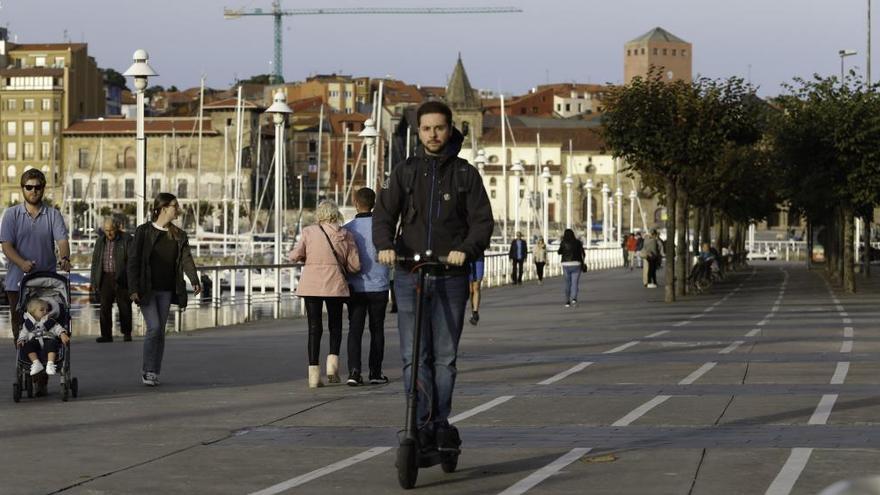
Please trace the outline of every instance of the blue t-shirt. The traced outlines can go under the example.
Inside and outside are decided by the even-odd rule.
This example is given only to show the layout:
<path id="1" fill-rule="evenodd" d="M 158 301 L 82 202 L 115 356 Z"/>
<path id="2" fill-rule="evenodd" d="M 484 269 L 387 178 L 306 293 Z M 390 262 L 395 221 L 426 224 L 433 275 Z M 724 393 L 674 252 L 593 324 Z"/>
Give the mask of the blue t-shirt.
<path id="1" fill-rule="evenodd" d="M 9 208 L 4 213 L 0 227 L 0 242 L 11 244 L 22 258 L 36 262 L 32 271 L 44 271 L 55 272 L 57 261 L 55 253 L 55 242 L 68 239 L 68 231 L 62 215 L 57 209 L 43 205 L 35 218 L 31 217 L 23 203 Z M 24 275 L 20 267 L 10 260 L 7 263 L 7 274 L 4 288 L 8 291 L 18 291 L 20 283 Z"/>
<path id="2" fill-rule="evenodd" d="M 372 213 L 359 213 L 355 218 L 343 227 L 351 232 L 357 245 L 362 271 L 348 276 L 348 281 L 354 292 L 379 292 L 386 291 L 390 288 L 389 277 L 389 268 L 377 262 L 377 251 L 372 239 Z"/>

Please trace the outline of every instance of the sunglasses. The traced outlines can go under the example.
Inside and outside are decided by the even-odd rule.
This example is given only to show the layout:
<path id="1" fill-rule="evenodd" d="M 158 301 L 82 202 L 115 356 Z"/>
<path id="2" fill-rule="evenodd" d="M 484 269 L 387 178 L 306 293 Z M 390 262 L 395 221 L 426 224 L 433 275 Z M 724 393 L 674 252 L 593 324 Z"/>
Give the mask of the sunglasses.
<path id="1" fill-rule="evenodd" d="M 23 188 L 28 191 L 41 191 L 45 188 L 44 187 L 43 185 L 24 185 Z"/>

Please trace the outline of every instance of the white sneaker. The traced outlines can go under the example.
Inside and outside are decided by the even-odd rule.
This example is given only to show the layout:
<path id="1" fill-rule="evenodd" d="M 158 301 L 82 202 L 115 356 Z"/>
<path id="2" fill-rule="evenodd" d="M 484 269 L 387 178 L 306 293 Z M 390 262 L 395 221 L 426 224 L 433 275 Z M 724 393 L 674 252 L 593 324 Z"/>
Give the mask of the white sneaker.
<path id="1" fill-rule="evenodd" d="M 49 361 L 46 365 L 46 371 L 47 375 L 55 375 L 56 373 L 56 366 L 54 362 L 53 361 Z"/>
<path id="2" fill-rule="evenodd" d="M 44 370 L 44 367 L 42 363 L 38 360 L 31 363 L 30 372 L 30 376 L 34 376 L 38 374 Z"/>
<path id="3" fill-rule="evenodd" d="M 651 283 L 647 285 L 647 288 L 657 288 L 657 285 L 652 283 Z"/>

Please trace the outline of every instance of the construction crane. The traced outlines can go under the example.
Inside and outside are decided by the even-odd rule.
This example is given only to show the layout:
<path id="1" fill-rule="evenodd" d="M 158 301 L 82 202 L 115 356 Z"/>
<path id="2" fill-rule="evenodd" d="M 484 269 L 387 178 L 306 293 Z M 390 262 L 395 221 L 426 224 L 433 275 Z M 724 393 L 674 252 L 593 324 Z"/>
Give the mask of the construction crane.
<path id="1" fill-rule="evenodd" d="M 235 19 L 245 16 L 274 16 L 274 54 L 272 83 L 277 84 L 283 82 L 282 51 L 282 17 L 287 16 L 334 15 L 353 14 L 357 15 L 372 14 L 441 14 L 445 15 L 454 14 L 486 14 L 521 13 L 522 9 L 511 7 L 475 7 L 453 8 L 332 8 L 290 9 L 282 10 L 281 5 L 281 0 L 273 0 L 272 11 L 265 11 L 260 8 L 249 10 L 224 9 L 224 18 L 229 19 Z"/>

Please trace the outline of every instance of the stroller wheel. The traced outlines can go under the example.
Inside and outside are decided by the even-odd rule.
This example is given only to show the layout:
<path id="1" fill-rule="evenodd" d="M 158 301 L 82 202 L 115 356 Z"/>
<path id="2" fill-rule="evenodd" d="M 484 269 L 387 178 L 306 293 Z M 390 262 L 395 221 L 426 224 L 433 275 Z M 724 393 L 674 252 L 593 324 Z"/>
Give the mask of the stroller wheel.
<path id="1" fill-rule="evenodd" d="M 25 384 L 25 388 L 27 395 L 29 399 L 34 397 L 34 387 L 33 378 L 29 375 L 27 375 L 24 380 Z"/>
<path id="2" fill-rule="evenodd" d="M 70 392 L 70 385 L 65 382 L 66 383 L 62 383 L 62 401 L 67 402 L 69 398 Z"/>
<path id="3" fill-rule="evenodd" d="M 78 397 L 78 380 L 75 376 L 73 379 L 72 377 L 70 388 L 71 386 L 71 392 L 73 397 L 76 398 Z"/>
<path id="4" fill-rule="evenodd" d="M 21 387 L 18 383 L 14 383 L 13 386 L 13 399 L 16 403 L 20 402 L 21 397 L 22 395 L 22 391 Z"/>

